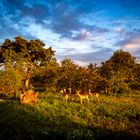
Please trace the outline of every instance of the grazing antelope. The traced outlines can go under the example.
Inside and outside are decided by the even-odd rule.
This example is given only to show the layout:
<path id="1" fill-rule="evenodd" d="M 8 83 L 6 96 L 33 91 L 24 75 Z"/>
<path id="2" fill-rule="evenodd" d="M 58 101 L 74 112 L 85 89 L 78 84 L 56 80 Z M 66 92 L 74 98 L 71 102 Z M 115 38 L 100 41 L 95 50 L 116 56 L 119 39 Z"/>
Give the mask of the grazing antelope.
<path id="1" fill-rule="evenodd" d="M 80 99 L 80 103 L 82 104 L 82 99 L 87 99 L 87 100 L 89 104 L 89 97 L 88 99 L 89 95 L 90 94 L 80 94 L 80 91 L 76 91 L 76 95 L 78 95 Z"/>
<path id="2" fill-rule="evenodd" d="M 20 103 L 21 105 L 26 104 L 36 103 L 37 98 L 38 94 L 32 90 L 30 90 L 26 92 L 24 90 L 24 93 L 20 95 Z"/>

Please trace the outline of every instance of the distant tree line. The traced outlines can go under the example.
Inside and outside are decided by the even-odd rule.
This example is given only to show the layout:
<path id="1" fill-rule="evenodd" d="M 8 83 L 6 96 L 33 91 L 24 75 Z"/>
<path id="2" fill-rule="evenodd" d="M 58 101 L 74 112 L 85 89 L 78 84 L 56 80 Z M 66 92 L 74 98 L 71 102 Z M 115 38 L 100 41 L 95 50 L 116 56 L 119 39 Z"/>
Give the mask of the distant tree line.
<path id="1" fill-rule="evenodd" d="M 38 39 L 29 41 L 19 36 L 12 41 L 10 39 L 6 39 L 0 47 L 0 66 L 5 68 L 0 70 L 0 95 L 4 95 L 10 97 L 17 97 L 20 93 L 20 87 L 34 88 L 36 89 L 40 87 L 44 87 L 48 91 L 52 91 L 58 93 L 62 89 L 71 88 L 73 93 L 78 89 L 85 91 L 85 92 L 89 90 L 98 92 L 102 94 L 113 94 L 130 93 L 134 89 L 140 90 L 140 64 L 136 63 L 136 58 L 132 56 L 129 52 L 126 52 L 122 50 L 116 50 L 109 60 L 102 62 L 100 66 L 91 63 L 86 66 L 80 66 L 76 64 L 70 59 L 65 59 L 58 63 L 55 57 L 55 51 L 53 51 L 52 47 L 46 48 L 44 43 Z"/>

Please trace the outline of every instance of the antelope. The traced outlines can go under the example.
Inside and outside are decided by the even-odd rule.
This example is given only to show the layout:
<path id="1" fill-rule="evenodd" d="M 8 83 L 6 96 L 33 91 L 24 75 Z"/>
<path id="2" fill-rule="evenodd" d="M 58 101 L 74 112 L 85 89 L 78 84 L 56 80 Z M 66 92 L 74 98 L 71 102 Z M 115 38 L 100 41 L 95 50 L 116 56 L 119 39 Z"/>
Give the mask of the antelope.
<path id="1" fill-rule="evenodd" d="M 68 90 L 68 96 L 71 97 L 72 102 L 75 98 L 75 94 L 76 93 L 72 92 L 72 88 L 69 87 Z"/>
<path id="2" fill-rule="evenodd" d="M 38 94 L 39 93 L 37 93 L 32 90 L 30 90 L 26 92 L 24 90 L 24 93 L 20 95 L 20 103 L 21 105 L 25 104 L 36 103 L 37 98 Z"/>
<path id="3" fill-rule="evenodd" d="M 82 99 L 87 99 L 87 100 L 89 104 L 89 97 L 88 99 L 89 95 L 90 94 L 80 94 L 80 91 L 76 91 L 76 95 L 78 95 L 80 99 L 80 103 L 82 104 Z"/>
<path id="4" fill-rule="evenodd" d="M 71 88 L 68 88 L 70 95 L 72 92 Z"/>
<path id="5" fill-rule="evenodd" d="M 61 90 L 60 92 L 64 98 L 64 100 L 67 104 L 69 98 L 68 93 L 67 95 L 66 89 Z"/>
<path id="6" fill-rule="evenodd" d="M 94 95 L 98 100 L 99 94 L 96 92 L 91 93 L 91 89 L 89 89 L 89 94 L 92 98 L 92 100 Z"/>

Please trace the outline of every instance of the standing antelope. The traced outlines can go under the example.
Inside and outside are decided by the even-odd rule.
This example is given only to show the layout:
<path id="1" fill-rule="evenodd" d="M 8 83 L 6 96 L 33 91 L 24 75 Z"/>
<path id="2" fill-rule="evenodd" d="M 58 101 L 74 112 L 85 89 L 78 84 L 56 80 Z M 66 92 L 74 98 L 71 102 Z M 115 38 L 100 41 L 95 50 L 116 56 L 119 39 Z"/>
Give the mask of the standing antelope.
<path id="1" fill-rule="evenodd" d="M 71 94 L 72 93 L 72 89 L 70 88 L 68 88 L 69 93 Z"/>
<path id="2" fill-rule="evenodd" d="M 76 91 L 76 94 L 79 96 L 81 105 L 82 103 L 82 99 L 87 99 L 87 100 L 89 104 L 89 97 L 88 99 L 89 95 L 90 94 L 80 94 L 80 91 Z"/>
<path id="3" fill-rule="evenodd" d="M 92 98 L 92 100 L 94 95 L 98 100 L 99 94 L 96 92 L 91 93 L 91 89 L 89 89 L 89 94 Z"/>
<path id="4" fill-rule="evenodd" d="M 66 89 L 64 89 L 60 91 L 61 94 L 64 98 L 64 102 L 65 100 L 66 104 L 69 98 L 68 93 L 67 95 Z"/>

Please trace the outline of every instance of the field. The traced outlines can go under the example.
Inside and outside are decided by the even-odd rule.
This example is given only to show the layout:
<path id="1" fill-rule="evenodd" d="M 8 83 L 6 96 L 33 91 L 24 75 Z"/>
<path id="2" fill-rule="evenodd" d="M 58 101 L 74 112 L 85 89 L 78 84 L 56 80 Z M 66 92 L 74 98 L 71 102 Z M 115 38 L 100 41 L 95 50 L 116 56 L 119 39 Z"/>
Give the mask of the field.
<path id="1" fill-rule="evenodd" d="M 100 95 L 99 100 L 95 98 L 88 103 L 87 103 L 85 99 L 81 105 L 78 96 L 72 101 L 68 101 L 68 103 L 64 102 L 63 97 L 60 95 L 51 93 L 47 93 L 43 92 L 45 93 L 40 93 L 38 101 L 35 105 L 19 105 L 18 100 L 8 100 L 5 102 L 0 102 L 0 140 L 7 139 L 5 140 L 12 139 L 20 140 L 37 139 L 50 139 L 83 140 L 87 140 L 85 139 L 92 140 L 102 140 L 100 139 L 107 140 L 122 140 L 120 139 L 127 140 L 136 140 L 140 139 L 140 93 L 138 92 L 131 94 L 120 96 L 114 96 Z"/>

